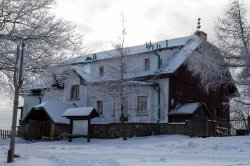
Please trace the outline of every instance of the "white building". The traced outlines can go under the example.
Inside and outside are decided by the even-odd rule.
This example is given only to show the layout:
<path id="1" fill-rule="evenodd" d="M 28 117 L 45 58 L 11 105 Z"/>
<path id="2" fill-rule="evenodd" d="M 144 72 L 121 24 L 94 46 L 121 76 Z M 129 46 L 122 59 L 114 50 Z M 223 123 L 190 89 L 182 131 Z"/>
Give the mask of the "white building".
<path id="1" fill-rule="evenodd" d="M 121 111 L 121 96 L 123 97 L 124 113 L 127 123 L 141 123 L 150 124 L 169 123 L 169 118 L 168 114 L 175 105 L 188 103 L 189 101 L 181 99 L 177 96 L 170 93 L 170 77 L 176 73 L 182 66 L 185 66 L 185 61 L 194 51 L 198 49 L 202 42 L 207 42 L 205 32 L 197 32 L 195 35 L 152 43 L 150 42 L 142 45 L 116 50 L 101 52 L 71 60 L 68 65 L 57 67 L 57 78 L 43 75 L 23 90 L 24 104 L 24 109 L 23 124 L 28 123 L 27 120 L 32 109 L 39 104 L 48 101 L 60 101 L 63 103 L 72 104 L 72 107 L 94 107 L 98 111 L 100 116 L 92 120 L 92 124 L 111 124 L 120 123 Z M 205 100 L 201 100 L 190 98 L 192 102 L 198 102 L 205 103 Z M 173 85 L 172 89 L 177 88 Z M 121 95 L 121 89 L 123 94 Z"/>

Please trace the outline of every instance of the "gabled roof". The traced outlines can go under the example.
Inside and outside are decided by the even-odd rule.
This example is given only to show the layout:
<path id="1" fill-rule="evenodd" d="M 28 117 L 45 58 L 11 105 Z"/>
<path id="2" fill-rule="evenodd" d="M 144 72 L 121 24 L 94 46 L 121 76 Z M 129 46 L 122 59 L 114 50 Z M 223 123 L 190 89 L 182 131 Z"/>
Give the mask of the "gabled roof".
<path id="1" fill-rule="evenodd" d="M 167 49 L 175 47 L 183 46 L 184 45 L 191 39 L 193 39 L 194 35 L 184 37 L 171 39 L 169 40 L 165 40 L 157 42 L 151 43 L 152 47 L 146 47 L 146 44 L 129 47 L 124 48 L 123 50 L 126 55 L 131 55 L 143 53 L 151 52 L 156 49 L 157 44 L 161 49 Z M 115 49 L 112 50 L 95 53 L 96 58 L 91 61 L 95 61 L 112 58 L 116 57 L 120 55 L 120 52 L 116 52 L 118 51 Z M 86 55 L 81 57 L 77 57 L 72 59 L 68 61 L 68 64 L 70 64 L 85 63 L 83 62 L 89 63 L 89 61 L 85 61 L 85 60 L 87 57 L 91 57 L 91 59 L 93 54 L 91 55 Z M 148 44 L 150 44 L 149 42 Z"/>
<path id="2" fill-rule="evenodd" d="M 71 69 L 77 73 L 81 78 L 88 82 L 88 81 L 92 81 L 93 79 L 93 77 L 88 74 L 83 68 L 83 67 L 76 66 L 72 66 L 72 68 Z"/>
<path id="3" fill-rule="evenodd" d="M 76 108 L 70 108 L 65 111 L 62 116 L 66 117 L 69 116 L 89 116 L 90 114 L 94 109 L 93 107 L 80 107 Z"/>
<path id="4" fill-rule="evenodd" d="M 187 41 L 187 42 L 182 49 L 175 54 L 170 57 L 165 64 L 163 64 L 161 68 L 156 71 L 155 73 L 160 74 L 167 74 L 174 73 L 187 59 L 192 53 L 195 49 L 197 49 L 199 45 L 200 45 L 202 41 L 203 40 L 196 36 L 193 37 L 193 38 Z"/>
<path id="5" fill-rule="evenodd" d="M 195 114 L 193 113 L 199 109 L 197 108 L 201 108 L 199 107 L 204 106 L 206 110 L 205 110 L 208 114 L 208 111 L 206 107 L 203 103 L 195 102 L 197 103 L 187 103 L 182 105 L 178 105 L 172 110 L 167 114 L 171 116 L 176 115 L 190 115 Z"/>
<path id="6" fill-rule="evenodd" d="M 133 47 L 125 48 L 126 49 L 131 49 L 129 53 L 126 55 L 130 55 L 145 52 L 143 53 L 148 53 L 167 50 L 176 46 L 182 46 L 178 51 L 174 52 L 163 52 L 164 56 L 168 56 L 169 57 L 163 64 L 161 68 L 154 71 L 150 70 L 147 72 L 139 72 L 124 76 L 126 80 L 127 79 L 142 77 L 155 75 L 164 74 L 171 74 L 175 72 L 186 60 L 199 45 L 200 45 L 202 41 L 203 40 L 198 37 L 194 35 L 190 36 L 176 39 L 168 40 L 168 47 L 163 47 L 156 49 L 148 49 L 143 45 Z M 72 69 L 77 72 L 77 73 L 80 77 L 88 82 L 102 82 L 105 80 L 100 80 L 100 78 L 95 78 L 92 76 L 88 74 L 90 73 L 85 72 L 83 68 L 78 66 L 73 66 Z M 112 54 L 115 50 L 99 53 L 96 55 L 103 55 L 103 57 L 99 57 L 102 59 L 100 60 L 106 59 L 111 57 L 104 56 L 104 54 Z M 115 80 L 117 78 L 107 78 L 107 81 Z M 163 41 L 155 43 L 154 44 L 154 45 L 158 43 L 163 45 Z M 96 61 L 95 59 L 93 62 Z"/>
<path id="7" fill-rule="evenodd" d="M 76 108 L 70 108 L 65 111 L 62 116 L 65 117 L 67 117 L 69 119 L 81 119 L 83 120 L 92 119 L 99 116 L 99 115 L 95 108 L 91 107 L 80 107 Z"/>
<path id="8" fill-rule="evenodd" d="M 144 53 L 150 53 L 154 52 L 161 51 L 164 56 L 168 57 L 166 61 L 164 61 L 160 69 L 154 71 L 150 70 L 147 72 L 138 72 L 128 75 L 124 75 L 125 79 L 130 79 L 142 77 L 153 76 L 163 74 L 171 74 L 175 72 L 186 60 L 197 47 L 201 44 L 202 40 L 201 38 L 195 35 L 179 38 L 152 43 L 151 44 L 152 47 L 146 47 L 147 44 L 124 48 L 124 53 L 125 51 L 127 56 L 132 55 Z M 84 63 L 86 56 L 81 57 L 76 59 L 71 59 L 72 64 L 76 64 L 70 68 L 74 71 L 83 79 L 87 82 L 92 83 L 96 82 L 111 81 L 115 81 L 115 78 L 108 78 L 105 80 L 99 78 L 95 78 L 91 75 L 87 71 L 84 66 L 88 63 L 96 62 L 95 61 L 113 58 L 118 56 L 118 51 L 114 50 L 107 51 L 101 52 L 95 54 L 96 59 Z M 51 84 L 51 79 L 48 83 L 44 84 L 40 81 L 37 83 L 34 82 L 35 87 L 45 87 Z M 175 51 L 163 52 L 166 50 L 173 49 L 174 47 Z M 158 45 L 157 47 L 156 49 L 156 45 Z M 70 65 L 70 63 L 67 64 Z"/>
<path id="9" fill-rule="evenodd" d="M 40 110 L 40 111 L 44 111 L 52 121 L 53 123 L 64 124 L 69 124 L 69 120 L 67 118 L 63 117 L 62 116 L 62 115 L 66 110 L 70 108 L 74 108 L 74 105 L 70 104 L 67 104 L 60 101 L 46 101 L 38 105 L 32 107 L 30 111 L 25 115 L 24 116 L 22 122 L 23 123 L 28 119 L 31 114 L 35 113 L 35 111 Z"/>

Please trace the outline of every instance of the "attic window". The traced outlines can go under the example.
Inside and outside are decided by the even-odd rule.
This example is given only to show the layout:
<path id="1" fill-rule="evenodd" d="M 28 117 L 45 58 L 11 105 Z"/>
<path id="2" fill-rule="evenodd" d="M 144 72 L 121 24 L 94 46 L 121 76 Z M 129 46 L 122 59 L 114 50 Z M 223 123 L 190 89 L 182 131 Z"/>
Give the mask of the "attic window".
<path id="1" fill-rule="evenodd" d="M 150 58 L 146 58 L 145 60 L 144 58 L 144 71 L 146 71 L 150 70 Z"/>
<path id="2" fill-rule="evenodd" d="M 100 66 L 99 69 L 99 74 L 101 78 L 104 74 L 104 66 Z"/>
<path id="3" fill-rule="evenodd" d="M 70 99 L 73 100 L 78 100 L 79 98 L 79 85 L 73 85 L 71 86 Z"/>

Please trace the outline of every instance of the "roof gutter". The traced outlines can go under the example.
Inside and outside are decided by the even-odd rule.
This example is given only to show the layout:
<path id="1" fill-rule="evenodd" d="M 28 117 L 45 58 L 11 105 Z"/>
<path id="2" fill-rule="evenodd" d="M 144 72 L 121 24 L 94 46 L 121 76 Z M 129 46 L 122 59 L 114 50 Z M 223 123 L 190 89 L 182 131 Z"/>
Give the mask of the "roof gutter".
<path id="1" fill-rule="evenodd" d="M 158 86 L 154 88 L 157 92 L 157 102 L 158 106 L 157 113 L 157 126 L 156 135 L 160 135 L 160 119 L 161 109 L 160 104 L 161 106 L 160 99 L 161 101 L 160 96 L 160 85 L 158 85 Z M 158 69 L 160 69 L 161 65 L 161 60 L 160 56 L 157 52 L 157 51 L 161 51 L 160 47 L 159 49 L 158 49 L 152 52 L 157 56 L 158 60 Z"/>
<path id="2" fill-rule="evenodd" d="M 158 70 L 161 66 L 161 60 L 160 55 L 156 52 L 158 51 L 153 51 L 153 52 L 158 58 Z"/>

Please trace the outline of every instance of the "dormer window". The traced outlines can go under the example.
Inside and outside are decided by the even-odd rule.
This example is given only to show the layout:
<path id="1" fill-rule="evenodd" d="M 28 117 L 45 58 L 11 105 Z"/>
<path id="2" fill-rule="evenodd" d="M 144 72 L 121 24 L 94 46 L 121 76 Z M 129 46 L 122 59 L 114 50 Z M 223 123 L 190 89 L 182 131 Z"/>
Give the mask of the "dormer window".
<path id="1" fill-rule="evenodd" d="M 99 74 L 101 78 L 104 74 L 104 66 L 100 66 L 99 69 Z"/>
<path id="2" fill-rule="evenodd" d="M 71 86 L 70 99 L 73 100 L 79 100 L 79 85 L 73 85 Z"/>
<path id="3" fill-rule="evenodd" d="M 146 58 L 145 60 L 144 58 L 144 71 L 146 71 L 150 70 L 150 58 Z"/>

